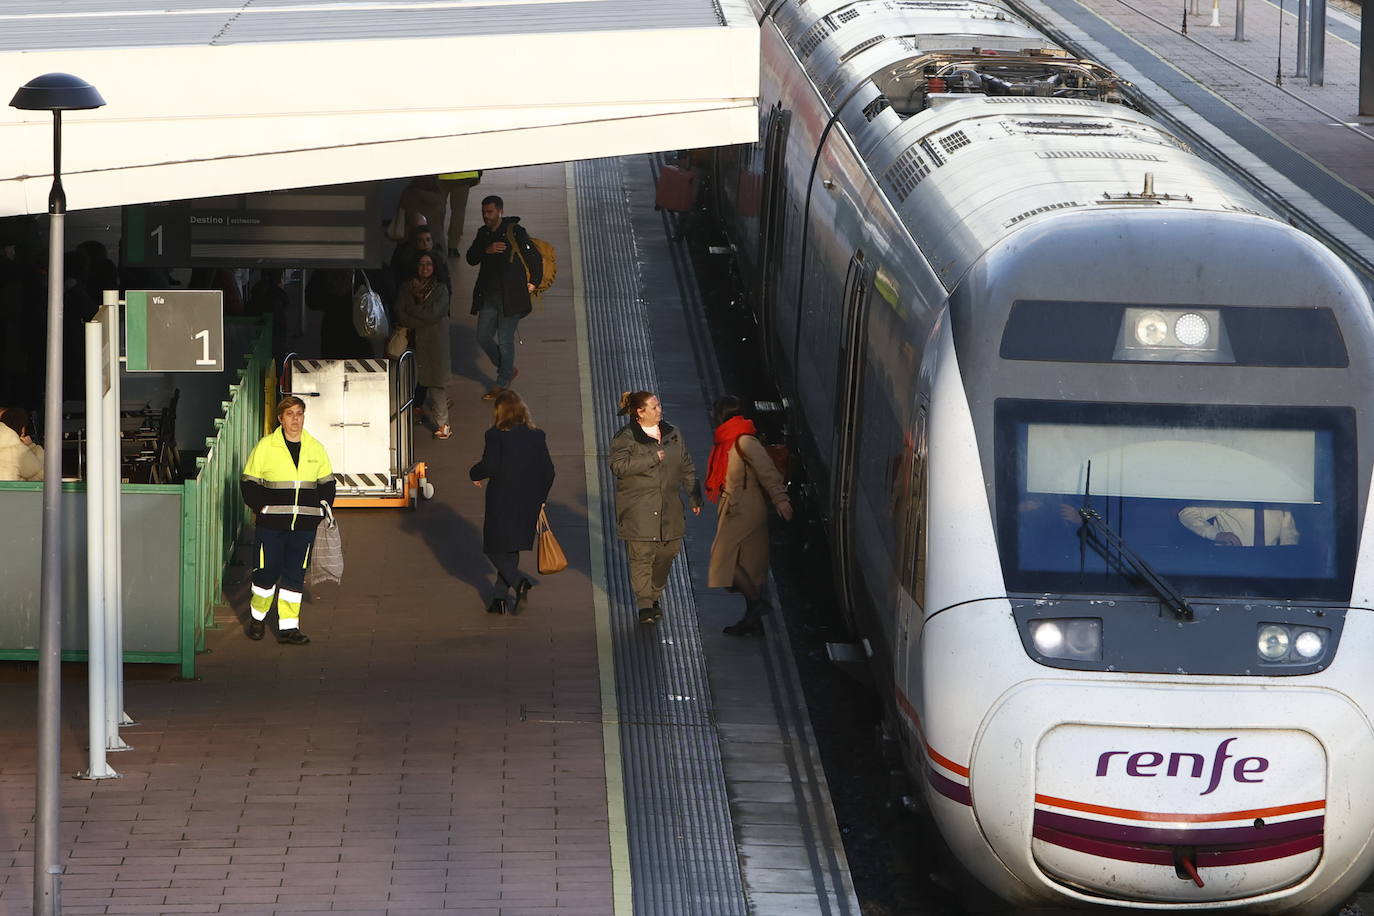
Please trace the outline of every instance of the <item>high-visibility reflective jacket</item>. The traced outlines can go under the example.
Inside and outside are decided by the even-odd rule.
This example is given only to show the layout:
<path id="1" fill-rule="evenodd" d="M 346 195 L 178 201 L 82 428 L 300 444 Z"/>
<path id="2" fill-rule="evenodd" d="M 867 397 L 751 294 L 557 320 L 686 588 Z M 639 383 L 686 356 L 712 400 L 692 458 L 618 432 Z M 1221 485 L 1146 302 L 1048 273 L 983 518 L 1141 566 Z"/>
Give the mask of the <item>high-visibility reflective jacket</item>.
<path id="1" fill-rule="evenodd" d="M 255 512 L 257 526 L 280 530 L 315 529 L 323 518 L 322 500 L 332 506 L 336 489 L 331 465 L 324 447 L 307 432 L 302 431 L 299 466 L 292 458 L 282 430 L 278 428 L 255 445 L 241 476 L 240 486 L 245 503 Z"/>

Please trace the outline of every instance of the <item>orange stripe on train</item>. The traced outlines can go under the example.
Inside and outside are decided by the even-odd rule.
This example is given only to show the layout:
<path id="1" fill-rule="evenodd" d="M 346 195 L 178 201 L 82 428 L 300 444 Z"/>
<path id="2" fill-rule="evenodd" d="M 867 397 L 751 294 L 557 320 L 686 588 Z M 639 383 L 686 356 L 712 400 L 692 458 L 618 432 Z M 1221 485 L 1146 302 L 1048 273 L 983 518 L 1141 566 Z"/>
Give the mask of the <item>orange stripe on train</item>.
<path id="1" fill-rule="evenodd" d="M 1326 801 L 1320 800 L 1274 807 L 1225 812 L 1197 814 L 1148 812 L 1117 808 L 1063 799 L 1036 793 L 1035 803 L 1084 812 L 1100 814 L 1119 818 L 1155 822 L 1207 823 L 1278 816 L 1324 809 Z"/>

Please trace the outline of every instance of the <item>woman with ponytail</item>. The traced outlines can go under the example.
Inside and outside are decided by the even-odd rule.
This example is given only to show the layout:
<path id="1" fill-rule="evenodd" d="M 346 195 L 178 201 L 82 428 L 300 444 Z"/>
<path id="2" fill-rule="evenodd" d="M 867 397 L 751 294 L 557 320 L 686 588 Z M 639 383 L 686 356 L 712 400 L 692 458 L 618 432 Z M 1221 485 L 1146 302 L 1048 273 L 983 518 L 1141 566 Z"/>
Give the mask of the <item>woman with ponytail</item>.
<path id="1" fill-rule="evenodd" d="M 673 562 L 679 551 L 686 524 L 681 497 L 685 493 L 695 515 L 700 513 L 702 498 L 693 462 L 679 431 L 662 419 L 662 408 L 658 397 L 650 391 L 624 392 L 617 412 L 630 420 L 613 438 L 610 449 L 610 466 L 617 480 L 616 505 L 618 537 L 626 541 L 631 584 L 635 593 L 640 623 L 653 623 L 662 618 L 660 602 Z"/>
<path id="2" fill-rule="evenodd" d="M 793 516 L 785 481 L 757 436 L 754 423 L 743 416 L 740 398 L 726 395 L 713 404 L 714 446 L 708 465 L 705 494 L 718 505 L 717 534 L 712 544 L 707 587 L 732 589 L 745 596 L 745 614 L 738 623 L 724 628 L 724 634 L 736 636 L 763 635 L 761 619 L 769 607 L 761 592 L 768 573 L 768 501 L 785 521 Z"/>

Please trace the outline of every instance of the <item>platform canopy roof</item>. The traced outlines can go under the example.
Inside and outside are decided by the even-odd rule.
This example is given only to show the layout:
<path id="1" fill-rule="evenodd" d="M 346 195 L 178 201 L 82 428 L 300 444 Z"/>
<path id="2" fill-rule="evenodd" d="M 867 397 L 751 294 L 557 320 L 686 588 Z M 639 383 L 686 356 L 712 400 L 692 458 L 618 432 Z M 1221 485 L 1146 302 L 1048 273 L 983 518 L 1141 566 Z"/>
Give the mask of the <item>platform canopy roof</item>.
<path id="1" fill-rule="evenodd" d="M 6 107 L 15 90 L 38 74 L 72 73 L 96 86 L 107 107 L 63 114 L 63 179 L 71 210 L 753 141 L 757 133 L 759 32 L 746 0 L 41 0 L 0 0 L 0 144 L 0 216 L 46 212 L 52 169 L 52 115 Z"/>

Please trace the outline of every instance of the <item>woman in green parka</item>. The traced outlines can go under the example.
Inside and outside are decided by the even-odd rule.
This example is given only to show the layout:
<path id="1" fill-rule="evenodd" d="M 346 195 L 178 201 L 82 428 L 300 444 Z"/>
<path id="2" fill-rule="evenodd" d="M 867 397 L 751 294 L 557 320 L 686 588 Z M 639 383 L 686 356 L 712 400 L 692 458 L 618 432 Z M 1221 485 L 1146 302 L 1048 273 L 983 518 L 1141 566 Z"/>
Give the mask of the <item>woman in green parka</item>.
<path id="1" fill-rule="evenodd" d="M 626 541 L 631 585 L 635 593 L 640 623 L 653 623 L 662 618 L 659 598 L 665 589 L 672 564 L 679 551 L 686 524 L 681 496 L 685 494 L 694 514 L 701 514 L 702 497 L 692 458 L 679 431 L 662 419 L 662 408 L 658 397 L 651 392 L 639 391 L 622 394 L 619 413 L 631 419 L 613 438 L 610 450 L 610 466 L 617 479 L 616 502 L 618 537 Z"/>

